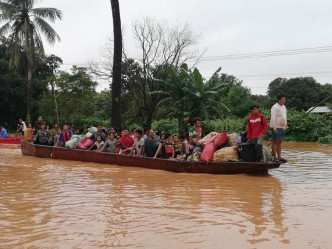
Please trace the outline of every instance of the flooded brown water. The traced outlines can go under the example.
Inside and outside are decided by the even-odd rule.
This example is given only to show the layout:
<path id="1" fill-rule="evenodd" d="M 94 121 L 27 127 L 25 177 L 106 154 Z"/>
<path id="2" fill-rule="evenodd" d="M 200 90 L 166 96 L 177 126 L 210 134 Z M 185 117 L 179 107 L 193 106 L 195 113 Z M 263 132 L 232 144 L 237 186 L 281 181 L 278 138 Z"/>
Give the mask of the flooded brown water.
<path id="1" fill-rule="evenodd" d="M 271 170 L 269 176 L 179 174 L 155 170 L 36 158 L 21 155 L 20 150 L 14 146 L 0 146 L 0 248 L 179 248 L 183 249 L 204 248 L 332 248 L 332 146 L 304 143 L 285 143 L 284 156 L 290 160 L 279 169 Z"/>

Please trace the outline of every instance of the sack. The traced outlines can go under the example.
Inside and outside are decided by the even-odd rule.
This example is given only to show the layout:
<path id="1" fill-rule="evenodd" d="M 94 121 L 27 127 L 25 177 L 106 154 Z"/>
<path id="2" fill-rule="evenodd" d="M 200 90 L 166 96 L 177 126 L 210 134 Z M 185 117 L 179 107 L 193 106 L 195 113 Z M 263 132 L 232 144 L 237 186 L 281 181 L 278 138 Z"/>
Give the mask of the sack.
<path id="1" fill-rule="evenodd" d="M 209 143 L 214 141 L 214 140 L 218 135 L 218 133 L 216 132 L 212 132 L 210 133 L 203 138 L 198 141 L 199 144 L 205 145 Z"/>
<path id="2" fill-rule="evenodd" d="M 90 127 L 89 129 L 88 127 L 88 132 L 92 133 L 92 134 L 98 131 L 99 130 L 95 127 Z"/>
<path id="3" fill-rule="evenodd" d="M 231 146 L 233 147 L 229 147 L 223 148 L 217 151 L 213 154 L 213 161 L 238 161 L 239 159 L 238 148 L 235 146 Z"/>
<path id="4" fill-rule="evenodd" d="M 77 146 L 77 148 L 85 150 L 91 147 L 95 142 L 93 140 L 89 139 L 86 139 L 86 138 L 82 140 L 81 143 L 80 142 Z"/>
<path id="5" fill-rule="evenodd" d="M 272 161 L 272 154 L 269 148 L 265 146 L 263 146 L 263 158 L 265 162 L 269 162 Z"/>
<path id="6" fill-rule="evenodd" d="M 72 137 L 70 140 L 65 143 L 65 147 L 68 148 L 72 149 L 75 148 L 76 144 L 79 142 L 79 138 L 75 137 Z"/>
<path id="7" fill-rule="evenodd" d="M 212 160 L 214 152 L 215 152 L 215 148 L 213 143 L 210 143 L 206 145 L 205 146 L 201 155 L 200 160 L 203 161 L 210 162 Z"/>
<path id="8" fill-rule="evenodd" d="M 200 161 L 200 158 L 201 152 L 196 152 L 194 153 L 187 158 L 187 161 L 192 162 L 196 162 Z"/>
<path id="9" fill-rule="evenodd" d="M 165 144 L 165 154 L 172 154 L 174 150 L 173 145 L 171 145 Z"/>
<path id="10" fill-rule="evenodd" d="M 215 138 L 213 143 L 215 148 L 219 148 L 218 147 L 226 145 L 228 140 L 228 136 L 226 132 L 225 132 L 223 133 L 222 133 L 216 136 L 216 138 Z"/>
<path id="11" fill-rule="evenodd" d="M 239 138 L 238 134 L 234 133 L 230 134 L 228 134 L 228 145 L 231 146 L 238 146 L 240 140 L 241 143 L 241 138 Z"/>

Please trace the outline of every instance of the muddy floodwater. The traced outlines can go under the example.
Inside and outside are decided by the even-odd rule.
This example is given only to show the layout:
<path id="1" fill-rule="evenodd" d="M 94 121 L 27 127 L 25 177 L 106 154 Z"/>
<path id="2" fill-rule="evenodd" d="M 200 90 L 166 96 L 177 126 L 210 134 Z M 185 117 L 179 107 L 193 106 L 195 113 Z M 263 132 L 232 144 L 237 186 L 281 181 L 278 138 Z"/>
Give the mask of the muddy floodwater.
<path id="1" fill-rule="evenodd" d="M 267 176 L 231 175 L 179 174 L 155 170 L 88 163 L 36 158 L 21 155 L 19 147 L 0 145 L 0 248 L 157 248 L 174 249 L 215 248 L 299 248 L 332 249 L 332 146 L 309 143 L 286 143 L 284 155 L 289 161 L 278 169 L 271 170 Z"/>

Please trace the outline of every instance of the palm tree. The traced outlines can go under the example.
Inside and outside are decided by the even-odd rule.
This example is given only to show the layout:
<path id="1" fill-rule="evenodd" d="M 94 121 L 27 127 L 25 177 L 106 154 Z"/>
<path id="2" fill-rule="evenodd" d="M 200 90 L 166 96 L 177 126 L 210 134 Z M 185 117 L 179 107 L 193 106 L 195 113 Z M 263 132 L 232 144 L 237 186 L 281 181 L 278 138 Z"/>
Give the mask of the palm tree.
<path id="1" fill-rule="evenodd" d="M 18 69 L 22 64 L 26 63 L 27 77 L 27 120 L 31 122 L 32 96 L 32 91 L 31 86 L 32 74 L 35 68 L 38 56 L 44 56 L 45 54 L 42 40 L 40 34 L 42 33 L 50 44 L 54 44 L 55 42 L 61 40 L 59 36 L 46 20 L 47 20 L 53 23 L 56 19 L 62 19 L 62 12 L 54 8 L 34 8 L 36 0 L 2 0 L 0 3 L 0 22 L 2 21 L 6 23 L 0 27 L 0 37 L 9 34 L 10 44 L 10 50 L 11 58 L 9 64 L 11 69 Z"/>
<path id="2" fill-rule="evenodd" d="M 189 70 L 187 65 L 183 64 L 180 68 L 170 67 L 168 70 L 168 77 L 164 82 L 166 90 L 165 91 L 161 90 L 152 92 L 149 94 L 156 95 L 154 94 L 165 96 L 157 105 L 166 104 L 169 112 L 169 115 L 177 117 L 178 121 L 179 130 L 181 133 L 184 129 L 184 118 L 188 116 L 199 117 L 209 122 L 211 115 L 216 114 L 214 115 L 223 116 L 223 110 L 229 111 L 228 107 L 219 101 L 219 96 L 222 89 L 227 85 L 219 79 L 218 75 L 221 69 L 219 67 L 208 81 L 204 82 L 204 80 L 198 69 L 196 67 L 193 71 Z"/>
<path id="3" fill-rule="evenodd" d="M 110 0 L 112 9 L 113 22 L 114 44 L 113 64 L 112 83 L 112 118 L 111 116 L 112 125 L 118 129 L 122 128 L 121 127 L 121 112 L 120 108 L 121 104 L 121 77 L 122 55 L 122 40 L 121 21 L 119 4 L 119 0 Z"/>

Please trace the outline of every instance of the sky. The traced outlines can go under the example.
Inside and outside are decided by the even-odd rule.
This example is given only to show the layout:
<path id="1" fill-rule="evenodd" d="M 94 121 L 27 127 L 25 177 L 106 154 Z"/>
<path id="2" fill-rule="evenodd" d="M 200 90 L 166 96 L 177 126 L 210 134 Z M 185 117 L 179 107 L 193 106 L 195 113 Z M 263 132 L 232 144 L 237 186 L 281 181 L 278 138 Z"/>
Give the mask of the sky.
<path id="1" fill-rule="evenodd" d="M 136 21 L 147 17 L 166 22 L 171 26 L 188 23 L 195 34 L 200 35 L 199 49 L 205 52 L 204 57 L 232 55 L 313 48 L 310 53 L 300 53 L 284 56 L 272 56 L 244 59 L 220 60 L 222 59 L 203 60 L 196 66 L 207 79 L 218 67 L 222 67 L 222 72 L 233 75 L 243 81 L 243 85 L 249 87 L 253 94 L 265 94 L 269 83 L 277 77 L 313 76 L 319 83 L 332 83 L 332 0 L 324 0 L 222 0 L 119 0 L 122 23 L 124 30 L 124 44 L 129 56 L 136 57 L 139 49 L 133 37 L 132 24 Z M 69 68 L 73 64 L 85 65 L 92 61 L 102 61 L 106 43 L 113 35 L 111 6 L 109 0 L 39 0 L 38 5 L 45 7 L 53 7 L 59 9 L 63 12 L 63 19 L 52 25 L 61 38 L 61 42 L 57 43 L 53 46 L 45 45 L 46 53 L 60 56 L 64 62 L 63 68 Z M 97 87 L 100 90 L 108 87 L 108 82 L 103 82 Z"/>

